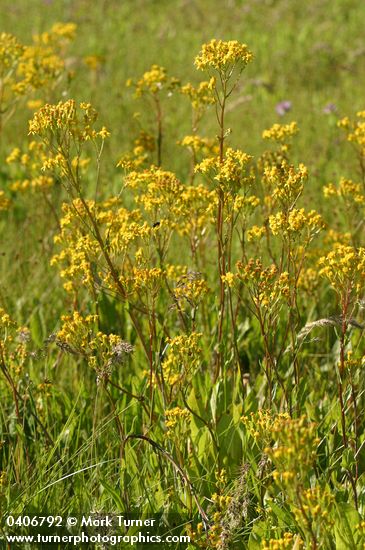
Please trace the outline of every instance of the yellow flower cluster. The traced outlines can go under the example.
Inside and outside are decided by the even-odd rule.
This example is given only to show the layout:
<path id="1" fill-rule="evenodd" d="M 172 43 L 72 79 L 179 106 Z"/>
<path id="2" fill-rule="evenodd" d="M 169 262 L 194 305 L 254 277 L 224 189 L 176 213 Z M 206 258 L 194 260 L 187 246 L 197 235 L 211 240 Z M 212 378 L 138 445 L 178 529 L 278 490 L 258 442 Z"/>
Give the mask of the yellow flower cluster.
<path id="1" fill-rule="evenodd" d="M 44 381 L 37 385 L 37 390 L 41 393 L 42 393 L 47 397 L 51 395 L 50 391 L 48 391 L 52 388 L 53 384 L 47 379 L 44 380 Z"/>
<path id="2" fill-rule="evenodd" d="M 275 306 L 283 298 L 288 299 L 290 295 L 289 277 L 289 273 L 285 271 L 280 273 L 278 268 L 273 264 L 265 269 L 260 260 L 251 258 L 247 263 L 237 262 L 236 266 L 237 270 L 235 274 L 229 272 L 221 278 L 228 285 L 232 287 L 237 280 L 246 283 L 250 293 L 251 298 L 256 308 L 265 308 Z"/>
<path id="3" fill-rule="evenodd" d="M 363 186 L 359 183 L 356 183 L 351 180 L 342 177 L 337 187 L 334 183 L 330 183 L 326 186 L 324 186 L 323 191 L 324 195 L 326 198 L 334 196 L 335 197 L 340 197 L 344 199 L 347 204 L 353 202 L 357 204 L 365 204 L 365 199 Z"/>
<path id="4" fill-rule="evenodd" d="M 84 56 L 83 61 L 88 68 L 95 72 L 99 70 L 103 64 L 104 60 L 104 57 L 100 55 L 95 54 L 93 55 Z"/>
<path id="5" fill-rule="evenodd" d="M 284 159 L 280 165 L 272 165 L 265 168 L 264 173 L 264 180 L 273 190 L 273 196 L 279 200 L 285 207 L 292 207 L 295 203 L 303 191 L 304 183 L 308 177 L 308 170 L 302 163 L 296 168 L 285 160 Z"/>
<path id="6" fill-rule="evenodd" d="M 55 23 L 49 32 L 33 36 L 33 43 L 27 46 L 23 45 L 11 34 L 4 33 L 0 34 L 0 68 L 2 93 L 0 103 L 6 102 L 5 107 L 14 106 L 20 97 L 40 89 L 49 90 L 55 85 L 66 72 L 66 65 L 63 56 L 65 44 L 75 37 L 76 25 L 72 23 Z M 5 113 L 6 109 L 2 104 L 1 111 Z"/>
<path id="7" fill-rule="evenodd" d="M 171 435 L 175 431 L 178 426 L 179 428 L 179 433 L 181 436 L 181 431 L 185 422 L 190 418 L 190 413 L 187 409 L 183 409 L 177 406 L 171 409 L 165 410 L 165 425 L 167 429 L 167 436 Z"/>
<path id="8" fill-rule="evenodd" d="M 230 495 L 224 495 L 222 494 L 214 493 L 210 496 L 212 501 L 218 508 L 222 509 L 226 507 L 228 505 L 232 498 Z"/>
<path id="9" fill-rule="evenodd" d="M 202 277 L 200 273 L 193 272 L 189 272 L 179 279 L 176 286 L 173 291 L 174 297 L 180 308 L 184 309 L 187 307 L 196 308 L 208 292 L 208 286 L 206 282 Z"/>
<path id="10" fill-rule="evenodd" d="M 54 237 L 55 244 L 62 244 L 62 249 L 60 253 L 54 255 L 51 261 L 51 265 L 60 265 L 60 277 L 65 280 L 64 287 L 67 292 L 75 292 L 80 283 L 93 289 L 95 279 L 98 275 L 95 271 L 96 261 L 99 254 L 99 247 L 97 242 L 91 234 L 85 234 L 84 227 L 82 220 L 86 214 L 83 206 L 80 200 L 76 199 L 70 204 L 64 204 L 62 208 L 63 214 L 60 233 Z M 91 211 L 95 211 L 95 205 L 93 201 L 87 201 L 87 205 Z"/>
<path id="11" fill-rule="evenodd" d="M 18 41 L 16 37 L 8 33 L 1 32 L 0 37 L 0 67 L 2 68 L 2 72 L 7 69 L 12 68 L 14 63 L 20 58 L 24 51 L 25 47 Z"/>
<path id="12" fill-rule="evenodd" d="M 5 329 L 7 328 L 16 326 L 16 324 L 11 318 L 7 312 L 2 308 L 0 306 L 0 324 L 1 328 Z"/>
<path id="13" fill-rule="evenodd" d="M 221 186 L 229 190 L 233 189 L 237 190 L 241 188 L 244 184 L 251 183 L 251 179 L 247 177 L 246 170 L 247 165 L 252 158 L 251 156 L 240 150 L 235 150 L 231 148 L 227 148 L 223 161 L 220 160 L 219 156 L 206 158 L 199 164 L 195 167 L 195 171 L 207 175 Z"/>
<path id="14" fill-rule="evenodd" d="M 271 410 L 260 409 L 256 412 L 251 412 L 249 416 L 243 415 L 241 419 L 247 430 L 261 448 L 268 445 L 273 440 L 273 434 L 281 428 L 283 424 L 289 420 L 290 416 L 286 413 L 273 414 Z"/>
<path id="15" fill-rule="evenodd" d="M 96 371 L 98 376 L 97 381 L 108 380 L 112 372 L 113 366 L 119 366 L 125 363 L 130 354 L 134 351 L 134 347 L 130 344 L 122 340 L 119 335 L 111 334 L 105 334 L 100 331 L 99 330 L 89 344 L 90 354 L 88 357 L 88 364 Z"/>
<path id="16" fill-rule="evenodd" d="M 215 139 L 203 138 L 195 134 L 196 135 L 189 135 L 184 137 L 179 143 L 180 145 L 189 149 L 196 155 L 200 152 L 205 156 L 211 154 L 218 154 L 219 150 L 219 147 Z"/>
<path id="17" fill-rule="evenodd" d="M 356 113 L 357 119 L 352 121 L 347 117 L 343 118 L 338 122 L 338 126 L 342 128 L 346 131 L 347 135 L 347 140 L 353 143 L 359 147 L 361 155 L 365 157 L 365 111 L 360 111 Z"/>
<path id="18" fill-rule="evenodd" d="M 248 242 L 254 241 L 255 240 L 259 240 L 265 236 L 266 230 L 264 226 L 260 226 L 254 225 L 247 232 L 247 238 Z"/>
<path id="19" fill-rule="evenodd" d="M 24 191 L 30 189 L 33 191 L 40 190 L 42 191 L 50 187 L 54 184 L 54 179 L 53 175 L 47 174 L 42 169 L 48 159 L 46 145 L 42 142 L 31 141 L 28 145 L 27 152 L 23 153 L 19 148 L 14 148 L 7 158 L 6 162 L 15 166 L 13 173 L 13 180 L 9 187 L 13 191 Z"/>
<path id="20" fill-rule="evenodd" d="M 190 373 L 200 366 L 201 357 L 201 350 L 198 344 L 202 334 L 193 332 L 189 335 L 183 335 L 177 336 L 168 340 L 168 345 L 167 356 L 162 365 L 163 377 L 166 384 L 172 386 L 178 383 L 182 383 Z"/>
<path id="21" fill-rule="evenodd" d="M 302 270 L 299 276 L 298 281 L 298 287 L 304 291 L 310 294 L 314 292 L 318 289 L 320 283 L 319 274 L 318 270 L 311 267 L 309 267 Z"/>
<path id="22" fill-rule="evenodd" d="M 238 212 L 243 212 L 248 215 L 253 213 L 254 209 L 260 204 L 260 200 L 257 196 L 253 195 L 248 196 L 246 195 L 235 195 L 232 200 L 230 200 L 231 196 L 226 197 L 226 204 L 228 207 L 232 206 L 231 211 L 228 215 L 226 219 L 229 221 L 230 215 L 240 213 Z"/>
<path id="23" fill-rule="evenodd" d="M 88 315 L 84 318 L 79 312 L 75 311 L 72 315 L 65 315 L 61 316 L 62 325 L 56 336 L 56 341 L 63 347 L 67 346 L 68 351 L 76 351 L 83 354 L 87 348 L 88 349 L 91 341 L 94 328 L 98 318 L 97 315 Z"/>
<path id="24" fill-rule="evenodd" d="M 329 244 L 332 246 L 339 243 L 345 245 L 350 245 L 351 243 L 351 233 L 349 232 L 342 232 L 336 231 L 329 227 L 324 235 L 324 242 L 326 245 Z"/>
<path id="25" fill-rule="evenodd" d="M 97 117 L 97 113 L 90 103 L 80 103 L 78 108 L 75 101 L 71 99 L 64 102 L 62 100 L 57 104 L 47 104 L 34 114 L 33 118 L 29 123 L 29 133 L 34 135 L 45 136 L 48 131 L 54 133 L 58 131 L 78 139 L 80 142 L 98 138 L 104 139 L 109 136 L 109 132 L 104 127 L 97 132 L 93 127 Z"/>
<path id="26" fill-rule="evenodd" d="M 212 78 L 208 81 L 200 82 L 198 86 L 196 87 L 189 83 L 181 87 L 180 92 L 185 95 L 190 99 L 192 106 L 195 111 L 199 111 L 206 106 L 214 103 L 215 99 L 213 93 L 214 88 L 216 79 Z"/>
<path id="27" fill-rule="evenodd" d="M 242 44 L 235 40 L 227 41 L 212 39 L 209 43 L 203 44 L 201 51 L 195 59 L 195 64 L 197 68 L 201 70 L 214 69 L 218 71 L 226 71 L 237 65 L 243 68 L 253 59 L 253 54 L 248 48 L 246 44 Z"/>
<path id="28" fill-rule="evenodd" d="M 136 155 L 146 151 L 151 152 L 152 152 L 156 149 L 155 139 L 151 134 L 143 130 L 140 130 L 140 132 L 138 136 L 134 141 L 134 152 Z"/>
<path id="29" fill-rule="evenodd" d="M 7 312 L 7 311 L 0 307 L 0 352 L 2 364 L 14 375 L 18 376 L 22 374 L 23 368 L 29 356 L 27 345 L 30 339 L 30 332 L 28 328 L 17 324 Z"/>
<path id="30" fill-rule="evenodd" d="M 10 204 L 10 199 L 7 198 L 4 192 L 5 191 L 0 190 L 0 211 L 2 210 L 6 210 L 9 208 Z"/>
<path id="31" fill-rule="evenodd" d="M 288 549 L 292 550 L 293 548 L 297 549 L 302 548 L 304 543 L 298 535 L 294 536 L 291 532 L 286 532 L 279 538 L 271 539 L 268 541 L 262 541 L 261 546 L 262 550 L 277 550 Z"/>
<path id="32" fill-rule="evenodd" d="M 365 365 L 365 355 L 357 358 L 353 357 L 353 353 L 351 349 L 347 354 L 347 357 L 344 364 L 345 368 L 349 370 L 350 372 L 354 372 L 359 369 L 364 367 Z"/>
<path id="33" fill-rule="evenodd" d="M 99 210 L 97 214 L 99 223 L 105 225 L 105 233 L 107 236 L 108 245 L 111 252 L 116 255 L 127 251 L 133 242 L 137 248 L 142 243 L 148 241 L 153 232 L 153 228 L 143 221 L 139 210 L 128 210 L 122 207 L 115 209 L 106 207 Z"/>
<path id="34" fill-rule="evenodd" d="M 146 164 L 149 159 L 149 154 L 154 151 L 155 151 L 156 147 L 155 139 L 152 135 L 145 131 L 141 130 L 138 136 L 134 141 L 133 150 L 124 154 L 118 162 L 117 166 L 125 169 L 129 171 L 136 171 L 141 167 Z"/>
<path id="35" fill-rule="evenodd" d="M 62 23 L 58 22 L 54 23 L 49 32 L 45 32 L 39 35 L 34 35 L 34 42 L 46 44 L 58 42 L 61 40 L 73 40 L 75 37 L 77 26 L 76 24 L 71 22 L 67 23 Z"/>
<path id="36" fill-rule="evenodd" d="M 85 142 L 92 141 L 96 154 L 96 161 L 98 166 L 104 141 L 110 134 L 104 126 L 98 130 L 94 128 L 97 117 L 97 113 L 90 103 L 80 103 L 78 106 L 74 100 L 61 101 L 57 104 L 47 104 L 34 114 L 32 120 L 29 121 L 29 134 L 41 137 L 46 147 L 47 155 L 41 168 L 44 173 L 48 171 L 51 175 L 58 176 L 62 185 L 73 197 L 75 193 L 80 194 L 84 173 L 90 161 L 89 157 L 84 158 Z"/>
<path id="37" fill-rule="evenodd" d="M 284 235 L 299 235 L 306 231 L 308 240 L 311 240 L 320 230 L 324 228 L 324 223 L 321 216 L 316 211 L 312 210 L 306 214 L 304 208 L 298 209 L 292 208 L 289 213 L 283 212 L 278 212 L 277 214 L 269 216 L 269 224 L 272 234 L 276 235 L 280 233 Z"/>
<path id="38" fill-rule="evenodd" d="M 357 248 L 339 243 L 335 243 L 332 251 L 320 258 L 319 263 L 321 267 L 319 274 L 326 278 L 334 289 L 341 294 L 344 292 L 354 292 L 358 294 L 363 291 L 365 276 L 365 248 L 361 247 Z"/>
<path id="39" fill-rule="evenodd" d="M 22 79 L 13 85 L 13 89 L 17 94 L 24 95 L 30 89 L 36 90 L 45 87 L 59 78 L 63 73 L 65 69 L 65 64 L 64 60 L 55 54 L 53 46 L 46 47 L 44 44 L 37 44 L 32 46 L 26 47 L 19 61 L 17 73 Z"/>
<path id="40" fill-rule="evenodd" d="M 284 125 L 276 123 L 270 128 L 263 131 L 262 135 L 263 139 L 270 140 L 281 143 L 285 143 L 298 133 L 297 123 L 293 121 L 293 122 Z"/>
<path id="41" fill-rule="evenodd" d="M 158 65 L 154 64 L 149 71 L 145 72 L 141 78 L 135 83 L 131 78 L 127 82 L 127 86 L 134 86 L 136 97 L 139 97 L 146 93 L 149 93 L 153 95 L 159 94 L 163 89 L 170 93 L 180 85 L 179 80 L 173 77 L 168 77 L 166 69 Z"/>
<path id="42" fill-rule="evenodd" d="M 164 272 L 161 268 L 155 267 L 145 267 L 133 266 L 132 268 L 119 278 L 120 281 L 128 295 L 131 295 L 143 291 L 156 298 L 164 280 Z"/>
<path id="43" fill-rule="evenodd" d="M 214 224 L 214 213 L 216 206 L 216 195 L 214 191 L 210 191 L 203 185 L 191 185 L 185 186 L 180 198 L 181 203 L 180 208 L 180 214 L 179 223 L 176 229 L 180 235 L 187 235 L 191 237 L 191 241 L 196 244 L 206 232 L 207 228 Z"/>
<path id="44" fill-rule="evenodd" d="M 128 174 L 125 181 L 126 185 L 132 189 L 138 189 L 139 193 L 136 198 L 137 203 L 141 203 L 147 212 L 158 212 L 161 207 L 166 207 L 167 210 L 174 208 L 179 197 L 183 191 L 183 187 L 181 183 L 173 173 L 152 166 L 151 168 L 142 172 L 132 172 Z M 175 211 L 172 215 L 176 215 Z"/>
<path id="45" fill-rule="evenodd" d="M 120 199 L 111 199 L 97 204 L 93 201 L 86 201 L 87 206 L 99 227 L 99 232 L 111 257 L 120 263 L 119 280 L 127 293 L 134 293 L 143 288 L 155 291 L 163 279 L 163 273 L 161 269 L 150 267 L 148 259 L 144 258 L 142 250 L 143 244 L 147 246 L 155 229 L 141 220 L 141 213 L 137 210 L 129 210 L 120 206 Z M 75 291 L 79 283 L 92 288 L 104 285 L 115 290 L 116 282 L 105 267 L 100 252 L 100 243 L 91 233 L 85 234 L 83 220 L 86 215 L 85 209 L 80 199 L 75 199 L 72 203 L 63 205 L 63 216 L 61 220 L 61 231 L 55 238 L 55 242 L 62 245 L 62 250 L 52 258 L 51 264 L 61 266 L 60 276 L 66 280 L 64 287 L 69 292 Z M 132 266 L 130 256 L 126 255 L 127 250 L 130 255 L 134 252 L 136 263 Z"/>
<path id="46" fill-rule="evenodd" d="M 300 493 L 298 505 L 293 507 L 295 520 L 306 527 L 311 526 L 317 531 L 331 531 L 335 522 L 330 515 L 335 505 L 335 499 L 329 489 L 325 487 L 316 486 L 311 488 L 303 490 Z"/>
<path id="47" fill-rule="evenodd" d="M 275 444 L 266 448 L 265 451 L 273 463 L 276 469 L 273 475 L 274 479 L 281 482 L 285 482 L 293 478 L 291 474 L 298 475 L 303 474 L 313 467 L 316 460 L 316 451 L 320 440 L 317 435 L 317 426 L 313 423 L 307 421 L 305 416 L 296 419 L 288 418 L 279 424 L 273 426 L 272 435 Z"/>
<path id="48" fill-rule="evenodd" d="M 82 316 L 79 312 L 75 311 L 72 315 L 66 315 L 61 317 L 62 324 L 61 328 L 56 335 L 55 340 L 59 348 L 66 352 L 74 354 L 79 354 L 87 360 L 89 366 L 97 372 L 97 382 L 109 380 L 113 367 L 123 364 L 126 359 L 134 350 L 133 346 L 121 339 L 120 336 L 113 334 L 106 334 L 100 331 L 95 331 L 98 321 L 98 315 L 92 315 Z"/>
<path id="49" fill-rule="evenodd" d="M 184 186 L 173 173 L 153 166 L 151 168 L 140 172 L 133 171 L 127 175 L 125 182 L 128 187 L 136 191 L 135 201 L 138 205 L 142 205 L 145 212 L 149 215 L 151 225 L 158 223 L 156 227 L 160 230 L 166 228 L 175 229 L 181 234 L 188 234 L 208 224 L 211 220 L 211 216 L 213 205 L 210 192 L 202 186 Z"/>

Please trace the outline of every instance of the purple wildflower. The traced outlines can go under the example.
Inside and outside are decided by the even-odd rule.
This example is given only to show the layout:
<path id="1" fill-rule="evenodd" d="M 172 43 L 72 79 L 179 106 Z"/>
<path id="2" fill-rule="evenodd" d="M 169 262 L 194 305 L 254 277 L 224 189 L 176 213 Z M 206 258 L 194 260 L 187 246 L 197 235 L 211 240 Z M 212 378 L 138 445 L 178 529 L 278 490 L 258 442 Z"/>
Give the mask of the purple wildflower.
<path id="1" fill-rule="evenodd" d="M 330 101 L 323 109 L 323 113 L 326 114 L 336 113 L 337 112 L 337 108 L 335 104 L 331 102 Z"/>
<path id="2" fill-rule="evenodd" d="M 283 100 L 277 104 L 275 108 L 277 113 L 279 116 L 283 116 L 292 109 L 292 102 L 288 100 Z"/>

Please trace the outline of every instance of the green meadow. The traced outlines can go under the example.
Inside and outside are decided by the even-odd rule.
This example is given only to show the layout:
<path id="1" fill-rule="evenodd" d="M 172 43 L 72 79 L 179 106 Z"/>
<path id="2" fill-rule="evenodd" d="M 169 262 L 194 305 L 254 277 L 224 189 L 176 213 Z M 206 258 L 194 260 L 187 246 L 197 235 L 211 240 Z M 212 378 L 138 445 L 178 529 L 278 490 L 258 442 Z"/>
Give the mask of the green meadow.
<path id="1" fill-rule="evenodd" d="M 365 49 L 363 26 L 365 5 L 361 0 L 98 0 L 0 0 L 0 481 L 0 548 L 74 548 L 76 542 L 6 542 L 9 534 L 79 535 L 84 530 L 91 540 L 77 542 L 79 548 L 276 549 L 348 550 L 365 548 L 364 317 L 365 262 L 364 233 L 365 181 Z M 109 515 L 140 519 L 155 518 L 160 526 L 88 525 L 82 529 L 81 517 L 104 518 Z M 59 532 L 49 523 L 11 524 L 15 517 L 62 517 Z M 146 527 L 163 542 L 140 538 Z M 78 525 L 65 527 L 64 518 L 78 517 Z"/>

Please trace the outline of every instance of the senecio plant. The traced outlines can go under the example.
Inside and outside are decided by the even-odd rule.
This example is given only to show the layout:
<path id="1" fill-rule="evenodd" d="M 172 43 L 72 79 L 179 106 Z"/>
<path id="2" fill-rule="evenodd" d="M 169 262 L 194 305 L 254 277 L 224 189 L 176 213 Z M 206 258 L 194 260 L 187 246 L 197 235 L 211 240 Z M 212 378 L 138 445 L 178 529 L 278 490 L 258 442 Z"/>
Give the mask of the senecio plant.
<path id="1" fill-rule="evenodd" d="M 323 187 L 326 200 L 336 199 L 334 208 L 349 224 L 342 233 L 317 211 L 307 207 L 306 188 L 311 177 L 305 165 L 293 163 L 291 152 L 298 128 L 296 123 L 276 124 L 262 133 L 267 147 L 258 159 L 230 145 L 229 104 L 253 55 L 247 46 L 235 41 L 212 40 L 203 46 L 194 63 L 208 78 L 197 85 L 183 84 L 156 64 L 139 79 L 128 81 L 141 105 L 153 105 L 152 127 L 141 125 L 132 149 L 118 160 L 119 191 L 112 194 L 103 177 L 104 144 L 110 135 L 90 103 L 78 103 L 72 99 L 42 106 L 29 122 L 29 150 L 14 149 L 8 157 L 13 202 L 25 190 L 43 194 L 56 220 L 55 249 L 51 261 L 64 285 L 67 309 L 41 351 L 32 349 L 31 333 L 0 310 L 0 369 L 13 402 L 18 430 L 5 444 L 16 465 L 2 471 L 0 489 L 18 482 L 32 463 L 32 442 L 22 436 L 31 416 L 35 439 L 50 447 L 55 461 L 60 451 L 49 408 L 58 395 L 49 380 L 37 387 L 38 397 L 31 397 L 26 382 L 27 371 L 38 356 L 57 354 L 58 368 L 81 368 L 88 380 L 96 380 L 88 391 L 97 396 L 93 431 L 101 410 L 107 410 L 113 425 L 113 439 L 103 456 L 117 459 L 111 481 L 102 484 L 115 506 L 126 513 L 179 513 L 191 540 L 188 548 L 310 549 L 359 548 L 365 545 L 364 420 L 361 414 L 364 404 L 362 325 L 365 253 L 362 245 L 365 196 L 364 111 L 354 120 L 344 119 L 338 123 L 356 149 L 359 181 L 343 179 Z M 192 133 L 178 140 L 186 168 L 182 178 L 171 171 L 163 152 L 169 133 L 164 121 L 170 95 L 190 99 L 192 110 Z M 9 38 L 3 38 L 10 51 L 3 64 L 17 63 L 24 74 L 24 52 Z M 211 112 L 216 117 L 217 137 L 200 135 L 204 117 Z M 47 191 L 61 184 L 65 198 L 60 215 Z M 58 478 L 69 472 L 61 460 L 57 462 Z M 0 208 L 10 208 L 9 197 L 0 194 Z M 10 488 L 6 494 L 9 507 L 14 500 Z M 11 85 L 16 94 L 22 80 Z M 23 470 L 19 466 L 22 453 L 26 464 Z M 90 459 L 98 447 L 93 441 Z"/>

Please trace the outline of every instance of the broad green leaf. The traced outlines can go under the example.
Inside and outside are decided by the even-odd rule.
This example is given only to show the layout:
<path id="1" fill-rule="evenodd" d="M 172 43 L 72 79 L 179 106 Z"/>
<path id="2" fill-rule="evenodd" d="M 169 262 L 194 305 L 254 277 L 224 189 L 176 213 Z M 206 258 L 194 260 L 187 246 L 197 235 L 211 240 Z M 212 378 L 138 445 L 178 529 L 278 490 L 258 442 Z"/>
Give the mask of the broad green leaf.
<path id="1" fill-rule="evenodd" d="M 267 523 L 263 521 L 258 521 L 260 522 L 255 523 L 249 537 L 248 546 L 248 550 L 261 550 L 262 546 L 261 542 L 265 539 L 268 531 L 268 527 Z"/>
<path id="2" fill-rule="evenodd" d="M 337 512 L 335 523 L 336 550 L 356 550 L 361 547 L 361 535 L 356 533 L 356 526 L 361 522 L 361 516 L 353 506 L 345 502 L 341 502 L 336 504 Z"/>

